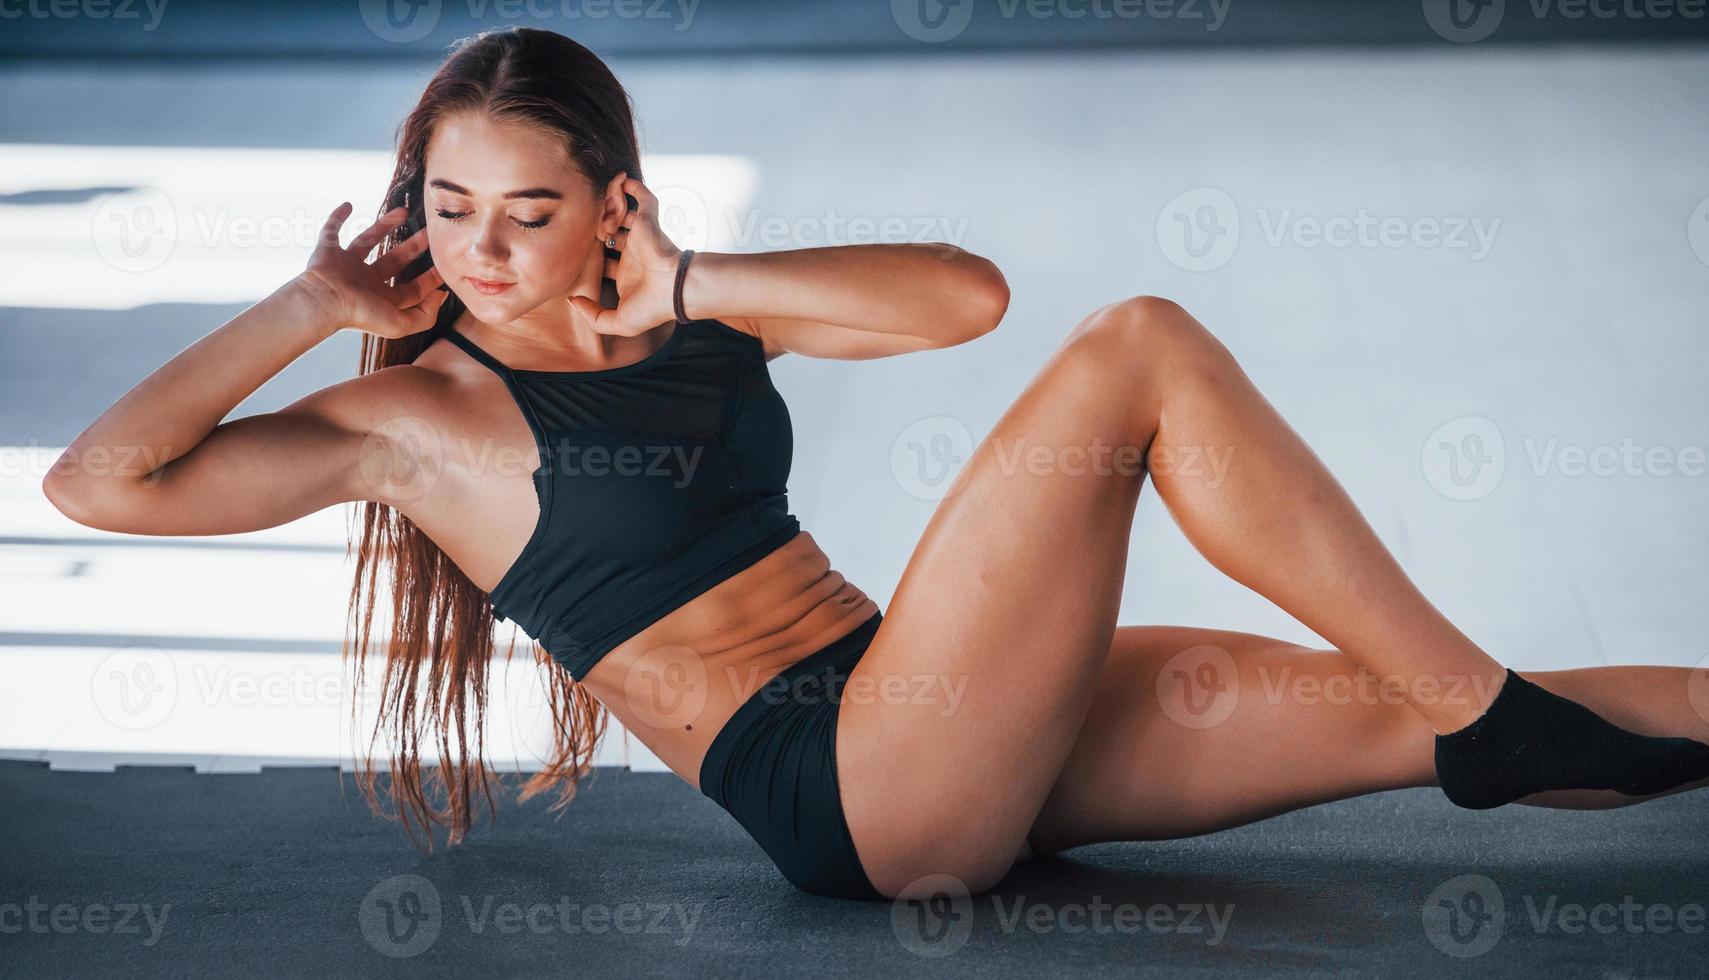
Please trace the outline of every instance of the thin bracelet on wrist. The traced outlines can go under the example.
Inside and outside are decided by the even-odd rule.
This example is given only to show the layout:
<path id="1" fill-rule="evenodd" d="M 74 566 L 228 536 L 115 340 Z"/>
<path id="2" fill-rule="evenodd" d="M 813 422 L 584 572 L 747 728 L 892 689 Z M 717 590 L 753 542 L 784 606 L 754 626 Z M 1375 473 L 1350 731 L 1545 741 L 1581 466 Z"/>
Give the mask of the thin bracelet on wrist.
<path id="1" fill-rule="evenodd" d="M 686 315 L 683 298 L 683 289 L 689 263 L 694 253 L 694 249 L 684 249 L 680 254 L 675 279 L 673 293 L 673 305 L 676 321 L 679 325 L 688 323 L 690 318 Z"/>

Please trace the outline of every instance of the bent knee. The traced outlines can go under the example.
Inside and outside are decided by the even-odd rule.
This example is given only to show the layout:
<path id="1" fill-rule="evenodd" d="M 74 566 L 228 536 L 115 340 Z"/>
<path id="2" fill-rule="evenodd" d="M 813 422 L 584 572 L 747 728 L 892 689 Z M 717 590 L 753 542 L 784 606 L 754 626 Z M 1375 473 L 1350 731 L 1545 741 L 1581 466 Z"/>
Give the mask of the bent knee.
<path id="1" fill-rule="evenodd" d="M 1181 356 L 1225 358 L 1229 356 L 1225 347 L 1195 318 L 1176 302 L 1158 296 L 1137 295 L 1108 304 L 1092 312 L 1072 330 L 1064 343 L 1085 341 L 1102 357 L 1119 360 L 1132 355 L 1152 364 L 1163 358 Z"/>

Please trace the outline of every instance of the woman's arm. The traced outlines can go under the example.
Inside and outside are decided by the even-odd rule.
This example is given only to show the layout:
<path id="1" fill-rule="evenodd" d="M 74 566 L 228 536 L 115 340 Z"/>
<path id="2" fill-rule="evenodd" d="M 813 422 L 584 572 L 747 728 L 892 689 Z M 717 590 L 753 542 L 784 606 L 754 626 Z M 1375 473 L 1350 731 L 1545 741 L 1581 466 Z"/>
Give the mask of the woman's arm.
<path id="1" fill-rule="evenodd" d="M 958 344 L 993 330 L 1006 311 L 1010 294 L 1005 279 L 991 261 L 944 242 L 828 246 L 754 254 L 703 252 L 692 257 L 683 286 L 683 312 L 693 319 L 717 319 L 762 340 L 768 360 L 786 351 L 827 358 L 864 359 Z M 633 336 L 674 319 L 673 292 L 681 251 L 660 228 L 657 198 L 640 180 L 625 176 L 622 189 L 637 202 L 625 218 L 617 258 L 607 258 L 605 270 L 620 299 L 610 310 L 588 297 L 570 297 L 571 306 L 591 329 L 601 334 Z"/>
<path id="2" fill-rule="evenodd" d="M 1010 296 L 1005 279 L 993 262 L 954 246 L 936 242 L 831 246 L 755 254 L 697 253 L 691 260 L 683 291 L 685 313 L 692 318 L 717 319 L 757 335 L 766 346 L 768 359 L 787 351 L 823 358 L 866 359 L 963 343 L 994 329 L 1005 314 Z"/>
<path id="3" fill-rule="evenodd" d="M 240 402 L 302 354 L 346 326 L 359 326 L 383 335 L 400 336 L 429 326 L 441 300 L 429 292 L 440 281 L 432 269 L 402 287 L 386 283 L 426 245 L 423 234 L 391 250 L 370 266 L 363 257 L 404 214 L 391 214 L 341 248 L 336 233 L 349 212 L 342 205 L 329 220 L 308 270 L 171 359 L 128 392 L 70 444 L 43 481 L 43 491 L 57 508 L 78 523 L 107 530 L 160 535 L 232 533 L 275 526 L 341 501 L 376 497 L 362 482 L 357 464 L 365 439 L 384 421 L 388 400 L 382 392 L 397 381 L 389 372 L 375 372 L 316 392 L 279 411 L 221 422 Z"/>
<path id="4" fill-rule="evenodd" d="M 349 397 L 328 389 L 282 411 L 220 423 L 238 403 L 302 354 L 336 331 L 319 321 L 313 302 L 292 282 L 190 346 L 140 382 L 71 442 L 42 483 L 45 495 L 62 512 L 78 523 L 105 530 L 160 535 L 229 533 L 274 526 L 351 497 L 356 472 L 352 462 L 364 434 L 348 428 Z"/>

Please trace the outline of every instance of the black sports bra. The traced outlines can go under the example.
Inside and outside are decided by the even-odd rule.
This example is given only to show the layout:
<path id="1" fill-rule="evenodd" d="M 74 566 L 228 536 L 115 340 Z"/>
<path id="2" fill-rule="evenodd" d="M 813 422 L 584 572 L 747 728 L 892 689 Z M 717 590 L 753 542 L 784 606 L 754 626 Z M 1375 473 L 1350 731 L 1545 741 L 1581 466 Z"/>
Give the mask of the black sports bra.
<path id="1" fill-rule="evenodd" d="M 760 339 L 713 319 L 678 324 L 658 351 L 633 364 L 595 371 L 511 370 L 447 323 L 439 332 L 502 377 L 536 437 L 541 464 L 533 475 L 540 511 L 536 530 L 490 595 L 496 617 L 518 624 L 578 681 L 611 649 L 698 595 L 776 550 L 798 534 L 801 526 L 788 509 L 786 484 L 792 462 L 792 430 L 786 404 L 772 384 Z"/>

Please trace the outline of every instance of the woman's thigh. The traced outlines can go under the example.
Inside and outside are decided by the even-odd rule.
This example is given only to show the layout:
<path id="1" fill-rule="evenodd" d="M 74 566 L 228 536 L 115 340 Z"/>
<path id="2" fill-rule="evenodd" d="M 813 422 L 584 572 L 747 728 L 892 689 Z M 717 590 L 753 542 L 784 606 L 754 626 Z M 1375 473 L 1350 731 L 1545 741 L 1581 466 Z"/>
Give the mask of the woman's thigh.
<path id="1" fill-rule="evenodd" d="M 1039 854 L 1097 842 L 1166 839 L 1216 832 L 1293 810 L 1373 792 L 1438 785 L 1434 764 L 1434 729 L 1402 696 L 1402 678 L 1377 676 L 1337 650 L 1309 648 L 1250 633 L 1171 626 L 1118 627 L 1083 727 L 1028 836 Z M 1651 735 L 1709 738 L 1709 720 L 1695 709 L 1688 694 L 1691 670 L 1683 667 L 1602 666 L 1522 673 L 1527 680 L 1581 703 L 1628 729 Z M 1517 802 L 1546 808 L 1606 809 L 1709 786 L 1706 780 L 1659 794 L 1630 796 L 1612 791 L 1571 790 L 1532 794 Z M 1447 692 L 1419 689 L 1411 697 L 1447 696 Z"/>
<path id="2" fill-rule="evenodd" d="M 1084 724 L 1029 836 L 1040 854 L 1095 842 L 1164 839 L 1214 832 L 1311 805 L 1384 790 L 1434 785 L 1433 728 L 1403 697 L 1396 678 L 1384 681 L 1337 651 L 1309 648 L 1245 632 L 1170 626 L 1118 627 Z"/>
<path id="3" fill-rule="evenodd" d="M 1135 505 L 1139 496 L 1157 392 L 1147 380 L 1194 346 L 1194 323 L 1166 315 L 1172 305 L 1138 299 L 1107 305 L 1077 326 L 996 423 L 952 482 L 905 568 L 873 643 L 850 678 L 841 709 L 836 747 L 845 813 L 864 865 L 878 890 L 894 896 L 922 877 L 943 873 L 980 888 L 1005 874 L 1075 741 L 1115 629 Z"/>

